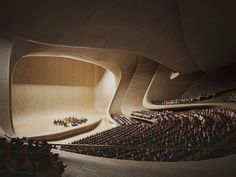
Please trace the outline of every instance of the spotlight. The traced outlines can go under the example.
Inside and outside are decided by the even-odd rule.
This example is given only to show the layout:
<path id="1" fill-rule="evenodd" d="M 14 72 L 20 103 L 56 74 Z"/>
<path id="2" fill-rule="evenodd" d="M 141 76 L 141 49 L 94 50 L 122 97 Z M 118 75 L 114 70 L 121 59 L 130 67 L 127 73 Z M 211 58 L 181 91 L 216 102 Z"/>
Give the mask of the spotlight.
<path id="1" fill-rule="evenodd" d="M 170 80 L 172 80 L 179 76 L 179 72 L 176 71 L 172 71 L 171 75 L 170 76 Z"/>

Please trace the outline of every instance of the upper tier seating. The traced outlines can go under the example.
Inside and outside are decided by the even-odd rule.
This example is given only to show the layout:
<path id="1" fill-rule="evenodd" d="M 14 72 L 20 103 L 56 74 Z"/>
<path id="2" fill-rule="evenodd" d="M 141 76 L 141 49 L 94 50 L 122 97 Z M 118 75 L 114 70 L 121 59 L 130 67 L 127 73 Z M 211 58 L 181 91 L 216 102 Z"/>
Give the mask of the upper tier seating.
<path id="1" fill-rule="evenodd" d="M 127 118 L 123 115 L 116 114 L 112 114 L 111 116 L 113 119 L 114 120 L 120 125 L 127 125 L 135 123 L 135 121 Z"/>
<path id="2" fill-rule="evenodd" d="M 210 99 L 216 97 L 217 94 L 215 93 L 209 93 L 205 95 L 194 95 L 189 97 L 185 97 L 184 99 L 184 97 L 172 99 L 163 101 L 161 104 L 166 105 L 181 104 L 191 103 L 201 101 Z"/>
<path id="3" fill-rule="evenodd" d="M 151 120 L 160 118 L 160 116 L 162 116 L 164 112 L 166 113 L 170 113 L 174 112 L 172 111 L 167 110 L 163 112 L 164 111 L 151 111 L 147 110 L 149 111 L 141 110 L 143 111 L 132 111 L 131 116 L 132 117 L 144 119 Z"/>

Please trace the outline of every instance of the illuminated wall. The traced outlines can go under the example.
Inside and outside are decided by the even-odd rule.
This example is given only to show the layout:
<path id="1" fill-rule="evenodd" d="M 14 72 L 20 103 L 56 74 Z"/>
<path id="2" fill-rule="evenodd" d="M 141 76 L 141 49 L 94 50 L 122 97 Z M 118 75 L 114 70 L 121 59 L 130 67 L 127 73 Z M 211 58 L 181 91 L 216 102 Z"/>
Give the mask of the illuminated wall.
<path id="1" fill-rule="evenodd" d="M 96 96 L 95 102 L 95 106 L 96 110 L 100 111 L 101 112 L 108 112 L 108 109 L 110 104 L 112 100 L 112 98 L 115 93 L 117 84 L 116 79 L 114 75 L 111 71 L 107 70 L 104 74 L 103 78 L 102 78 L 98 84 L 95 89 L 95 98 Z"/>
<path id="2" fill-rule="evenodd" d="M 113 73 L 97 65 L 77 60 L 68 59 L 56 57 L 30 57 L 28 58 L 20 59 L 16 65 L 13 77 L 12 90 L 12 111 L 13 123 L 18 119 L 22 119 L 25 117 L 34 116 L 40 114 L 48 114 L 68 112 L 78 112 L 84 115 L 93 112 L 106 112 L 114 94 L 115 93 L 116 83 Z"/>

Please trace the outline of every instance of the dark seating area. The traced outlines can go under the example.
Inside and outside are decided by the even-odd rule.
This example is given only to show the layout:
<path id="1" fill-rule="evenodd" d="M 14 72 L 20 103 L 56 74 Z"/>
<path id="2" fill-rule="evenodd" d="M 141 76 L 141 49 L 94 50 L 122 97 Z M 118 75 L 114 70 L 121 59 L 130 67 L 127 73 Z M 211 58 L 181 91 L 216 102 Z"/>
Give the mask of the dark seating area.
<path id="1" fill-rule="evenodd" d="M 134 124 L 119 126 L 97 134 L 72 142 L 72 145 L 76 144 L 79 146 L 67 146 L 65 145 L 61 147 L 62 150 L 96 156 L 112 158 L 133 160 L 152 161 L 168 161 L 191 160 L 198 160 L 211 152 L 210 149 L 207 153 L 203 150 L 208 147 L 226 144 L 230 138 L 235 135 L 236 127 L 236 112 L 225 108 L 206 108 L 202 109 L 194 109 L 183 111 L 156 111 L 156 120 L 152 125 L 138 123 Z M 197 154 L 200 157 L 196 159 L 191 158 Z M 150 111 L 150 115 L 154 115 L 154 111 Z"/>
<path id="2" fill-rule="evenodd" d="M 150 120 L 161 118 L 159 117 L 162 116 L 164 112 L 165 113 L 170 113 L 174 112 L 169 110 L 161 111 L 152 111 L 146 110 L 148 111 L 143 110 L 141 111 L 132 111 L 131 116 L 132 117 L 140 118 Z"/>
<path id="3" fill-rule="evenodd" d="M 14 176 L 21 177 L 40 177 L 51 176 L 49 175 L 56 177 L 60 177 L 65 170 L 66 165 L 59 159 L 59 154 L 51 152 L 52 146 L 45 141 L 40 141 L 26 140 L 26 138 L 12 138 L 9 143 L 6 138 L 0 138 L 0 176 L 9 177 Z"/>
<path id="4" fill-rule="evenodd" d="M 217 96 L 217 94 L 215 93 L 209 93 L 205 95 L 193 95 L 189 97 L 185 97 L 184 99 L 184 97 L 172 99 L 163 101 L 161 104 L 166 105 L 181 104 L 191 103 L 201 101 L 208 100 Z"/>
<path id="5" fill-rule="evenodd" d="M 126 118 L 124 115 L 116 114 L 112 114 L 111 116 L 113 120 L 114 120 L 120 125 L 129 125 L 135 123 L 135 121 L 131 119 Z"/>
<path id="6" fill-rule="evenodd" d="M 69 116 L 71 117 L 66 117 L 62 119 L 55 119 L 53 122 L 55 126 L 62 126 L 66 127 L 73 126 L 79 126 L 77 125 L 85 123 L 87 122 L 87 118 L 77 118 L 73 117 Z"/>
<path id="7" fill-rule="evenodd" d="M 225 100 L 228 102 L 236 102 L 236 91 L 235 91 L 233 92 L 232 92 L 230 96 Z"/>

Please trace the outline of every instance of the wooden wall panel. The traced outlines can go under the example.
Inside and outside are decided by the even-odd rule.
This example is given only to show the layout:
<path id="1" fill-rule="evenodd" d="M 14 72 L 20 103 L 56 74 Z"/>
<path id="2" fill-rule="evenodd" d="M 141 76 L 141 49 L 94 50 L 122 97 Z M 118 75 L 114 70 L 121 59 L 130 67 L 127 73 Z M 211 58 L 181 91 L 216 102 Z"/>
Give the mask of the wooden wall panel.
<path id="1" fill-rule="evenodd" d="M 28 85 L 18 84 L 13 84 L 12 89 L 12 116 L 14 121 L 19 117 L 27 116 L 29 114 L 33 115 L 34 114 L 38 114 L 48 112 L 66 112 L 81 111 L 86 112 L 86 110 L 94 110 L 94 87 L 67 86 L 35 85 L 26 84 Z"/>
<path id="2" fill-rule="evenodd" d="M 96 86 L 101 79 L 105 71 L 104 69 L 97 65 L 81 61 L 59 57 L 25 57 L 25 58 L 18 60 L 17 64 L 14 71 L 13 83 L 20 84 L 32 84 L 55 85 L 66 85 L 83 86 L 92 87 Z"/>

